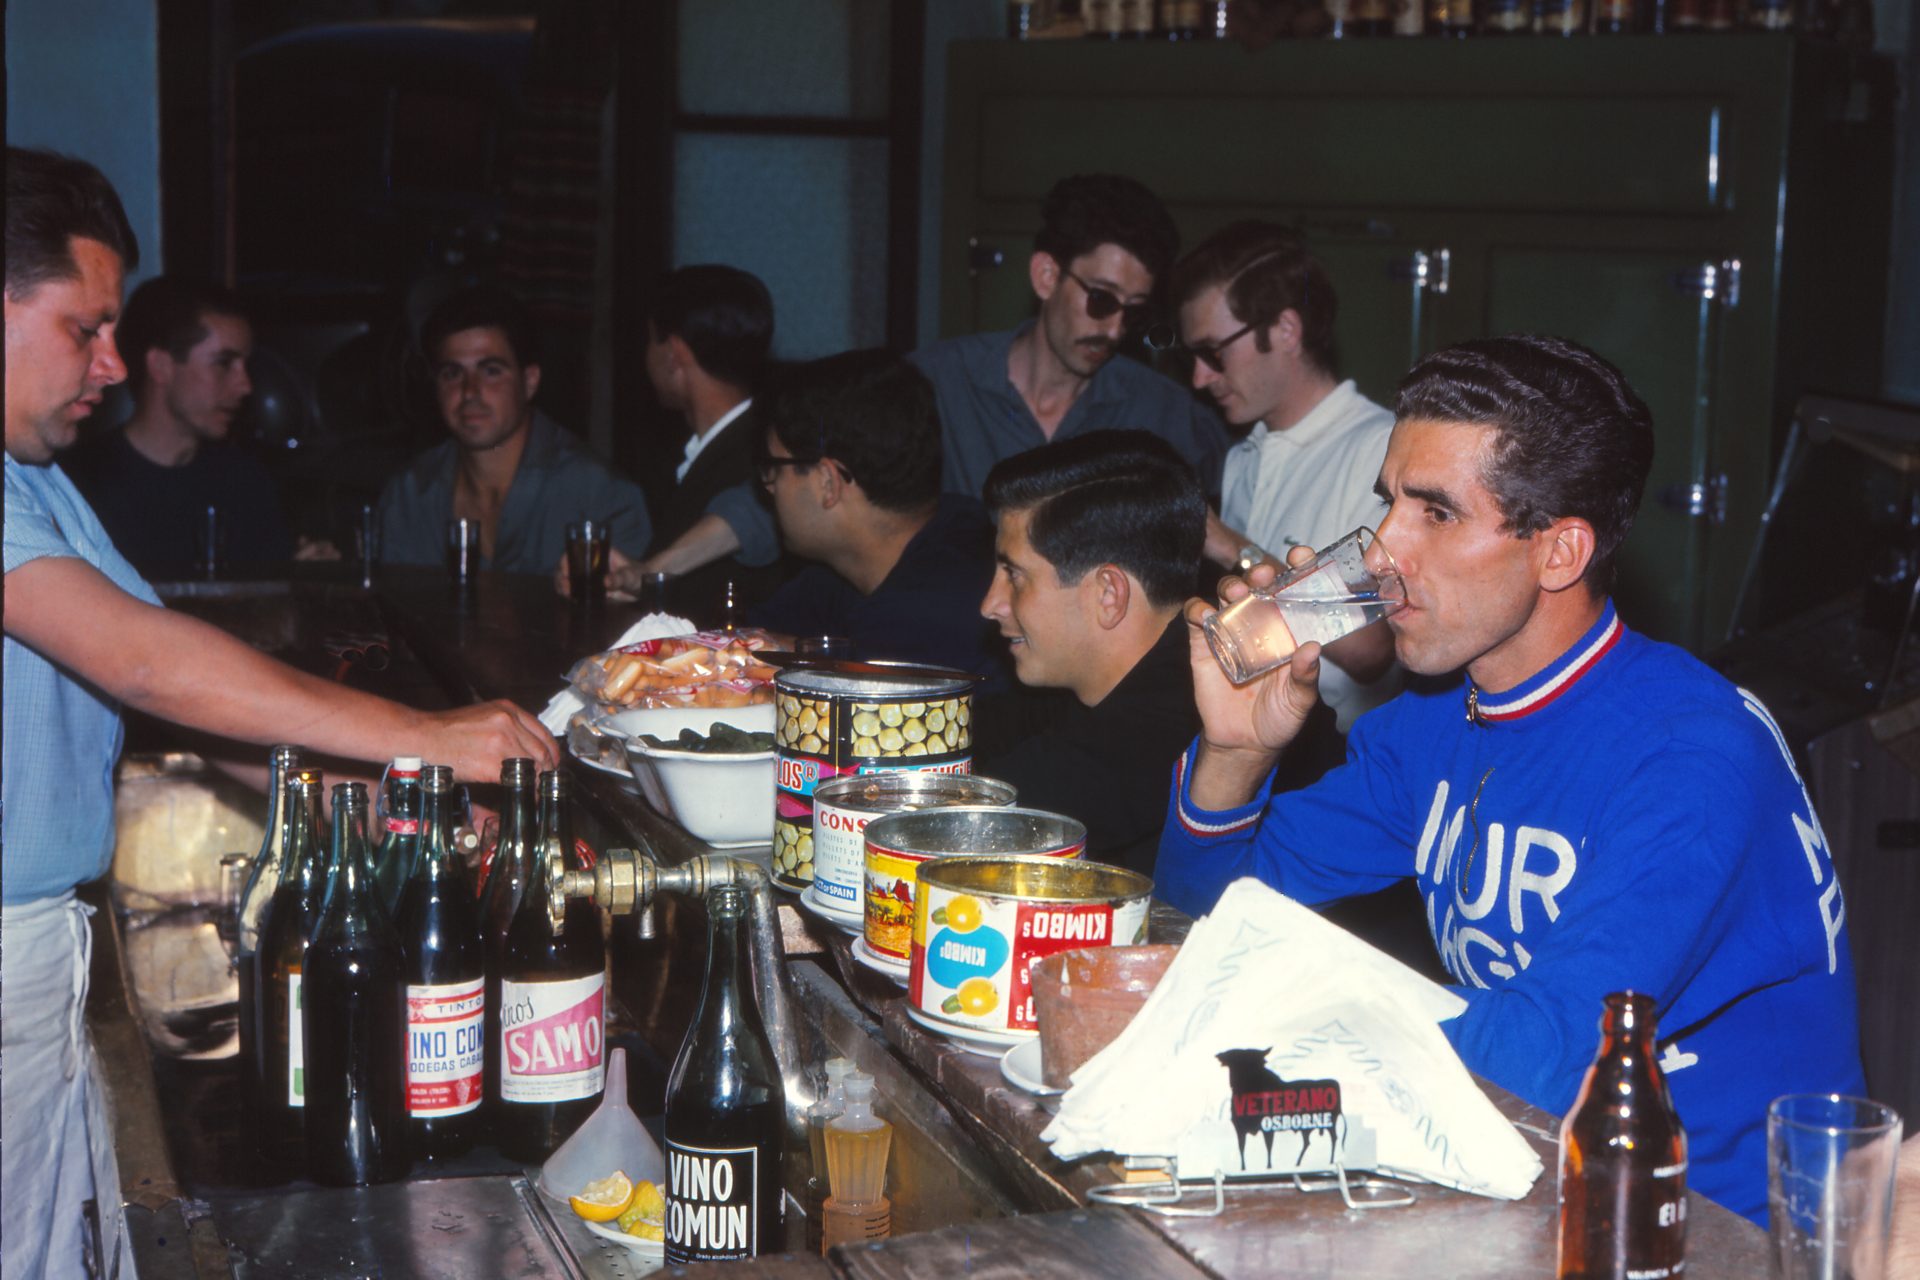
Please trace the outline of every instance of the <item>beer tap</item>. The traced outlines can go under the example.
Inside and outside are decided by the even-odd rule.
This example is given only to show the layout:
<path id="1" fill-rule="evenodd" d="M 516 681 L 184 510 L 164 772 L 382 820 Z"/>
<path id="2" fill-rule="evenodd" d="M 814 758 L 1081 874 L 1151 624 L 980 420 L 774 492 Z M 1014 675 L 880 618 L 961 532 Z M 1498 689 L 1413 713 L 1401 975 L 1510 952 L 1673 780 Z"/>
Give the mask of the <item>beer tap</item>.
<path id="1" fill-rule="evenodd" d="M 617 917 L 639 913 L 641 937 L 653 936 L 653 903 L 660 893 L 685 894 L 703 902 L 709 887 L 730 883 L 740 885 L 748 895 L 753 969 L 761 1015 L 779 1061 L 790 1132 L 805 1140 L 807 1109 L 814 1100 L 805 1067 L 809 1058 L 800 1027 L 793 1014 L 794 1004 L 771 881 L 766 870 L 753 862 L 718 854 L 698 855 L 674 866 L 663 863 L 651 849 L 606 849 L 590 871 L 562 871 L 558 890 L 568 897 L 585 897 Z"/>

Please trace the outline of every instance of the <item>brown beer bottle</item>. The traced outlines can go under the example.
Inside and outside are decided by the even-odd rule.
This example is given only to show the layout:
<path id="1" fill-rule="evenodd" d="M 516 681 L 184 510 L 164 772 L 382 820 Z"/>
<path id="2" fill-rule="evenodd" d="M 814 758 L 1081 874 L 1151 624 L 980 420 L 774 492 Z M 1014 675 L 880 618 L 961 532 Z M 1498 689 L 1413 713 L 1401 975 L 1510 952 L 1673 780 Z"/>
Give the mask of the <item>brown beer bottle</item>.
<path id="1" fill-rule="evenodd" d="M 574 851 L 570 783 L 562 772 L 543 772 L 539 780 L 540 806 L 535 873 L 511 922 L 501 963 L 499 1045 L 487 1047 L 499 1056 L 499 1105 L 494 1126 L 500 1152 L 524 1163 L 544 1161 L 597 1108 L 605 1088 L 605 999 L 604 946 L 597 908 L 587 898 L 560 899 L 557 884 L 562 871 L 582 869 Z"/>
<path id="2" fill-rule="evenodd" d="M 1656 1058 L 1656 1004 L 1650 996 L 1626 991 L 1605 997 L 1600 1050 L 1586 1074 L 1574 1104 L 1560 1126 L 1558 1280 L 1659 1280 L 1684 1274 L 1687 1142 Z"/>

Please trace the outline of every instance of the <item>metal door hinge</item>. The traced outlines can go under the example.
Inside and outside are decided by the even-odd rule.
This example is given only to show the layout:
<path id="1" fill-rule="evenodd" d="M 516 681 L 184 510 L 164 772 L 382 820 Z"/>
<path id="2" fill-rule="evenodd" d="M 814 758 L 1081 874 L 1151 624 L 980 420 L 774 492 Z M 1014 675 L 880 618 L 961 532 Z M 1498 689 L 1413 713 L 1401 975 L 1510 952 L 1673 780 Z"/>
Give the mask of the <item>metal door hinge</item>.
<path id="1" fill-rule="evenodd" d="M 1658 498 L 1662 505 L 1694 518 L 1705 518 L 1715 525 L 1724 524 L 1726 516 L 1728 480 L 1723 472 L 1709 477 L 1703 482 L 1670 484 L 1660 490 Z"/>
<path id="2" fill-rule="evenodd" d="M 1438 295 L 1445 295 L 1450 289 L 1450 248 L 1443 247 L 1430 250 L 1415 250 L 1408 259 L 1396 260 L 1389 265 L 1389 274 L 1392 279 L 1411 281 L 1416 290 L 1422 290 Z"/>
<path id="3" fill-rule="evenodd" d="M 1678 273 L 1672 277 L 1672 284 L 1678 291 L 1696 295 L 1706 301 L 1718 301 L 1728 309 L 1738 306 L 1740 296 L 1741 264 L 1738 258 L 1715 263 L 1705 263 L 1694 269 Z"/>
<path id="4" fill-rule="evenodd" d="M 1003 251 L 990 245 L 984 245 L 976 238 L 968 238 L 968 267 L 970 275 L 977 275 L 983 272 L 1001 267 L 1005 261 L 1005 255 Z"/>

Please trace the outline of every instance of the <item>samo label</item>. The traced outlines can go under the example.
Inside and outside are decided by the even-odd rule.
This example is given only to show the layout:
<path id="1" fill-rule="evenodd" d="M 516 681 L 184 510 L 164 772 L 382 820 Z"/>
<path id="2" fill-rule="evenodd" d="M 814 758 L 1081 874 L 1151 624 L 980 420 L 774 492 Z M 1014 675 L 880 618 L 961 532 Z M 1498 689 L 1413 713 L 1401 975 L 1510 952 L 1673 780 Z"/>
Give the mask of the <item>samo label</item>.
<path id="1" fill-rule="evenodd" d="M 458 1115 L 473 1111 L 481 1105 L 484 1050 L 484 979 L 478 977 L 467 983 L 407 986 L 408 1109 L 411 1116 L 431 1118 Z"/>
<path id="2" fill-rule="evenodd" d="M 288 1000 L 289 1004 L 288 1066 L 288 1106 L 304 1107 L 304 1041 L 302 975 L 297 967 L 289 972 Z"/>
<path id="3" fill-rule="evenodd" d="M 668 1138 L 666 1154 L 668 1167 L 665 1234 L 666 1260 L 671 1263 L 730 1260 L 754 1257 L 758 1254 L 757 1226 L 758 1148 L 704 1148 L 680 1144 Z"/>
<path id="4" fill-rule="evenodd" d="M 598 972 L 578 979 L 525 983 L 508 980 L 501 983 L 501 1097 L 510 1102 L 544 1103 L 591 1097 L 604 1091 L 604 974 Z"/>

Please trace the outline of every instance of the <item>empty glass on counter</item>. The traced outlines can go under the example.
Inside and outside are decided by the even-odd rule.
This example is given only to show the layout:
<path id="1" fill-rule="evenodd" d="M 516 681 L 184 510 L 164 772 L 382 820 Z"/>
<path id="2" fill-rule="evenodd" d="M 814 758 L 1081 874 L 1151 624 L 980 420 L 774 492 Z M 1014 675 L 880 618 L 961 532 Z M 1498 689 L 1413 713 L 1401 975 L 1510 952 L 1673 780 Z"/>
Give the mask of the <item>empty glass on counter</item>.
<path id="1" fill-rule="evenodd" d="M 1308 561 L 1281 574 L 1271 585 L 1259 588 L 1207 618 L 1202 627 L 1216 659 L 1232 682 L 1239 685 L 1289 662 L 1299 646 L 1309 641 L 1325 645 L 1392 615 L 1405 603 L 1405 585 L 1372 530 L 1363 527 L 1341 538 Z M 1368 561 L 1380 566 L 1377 574 Z"/>
<path id="2" fill-rule="evenodd" d="M 1865 1099 L 1838 1095 L 1789 1095 L 1775 1100 L 1768 1109 L 1768 1190 L 1773 1276 L 1780 1280 L 1878 1280 L 1887 1275 L 1887 1251 L 1892 1209 L 1896 1155 L 1902 1136 L 1902 1118 L 1889 1107 Z"/>

